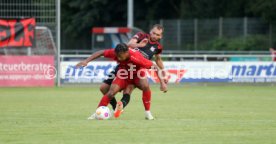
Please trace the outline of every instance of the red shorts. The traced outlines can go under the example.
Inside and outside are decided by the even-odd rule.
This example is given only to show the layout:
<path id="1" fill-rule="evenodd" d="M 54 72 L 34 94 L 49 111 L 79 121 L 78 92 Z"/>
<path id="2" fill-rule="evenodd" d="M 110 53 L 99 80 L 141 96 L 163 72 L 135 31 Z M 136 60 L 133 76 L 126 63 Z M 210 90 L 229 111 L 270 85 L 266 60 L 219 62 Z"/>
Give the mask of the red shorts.
<path id="1" fill-rule="evenodd" d="M 140 79 L 146 78 L 146 73 L 145 69 L 140 69 L 140 72 L 138 72 L 131 77 L 131 76 L 124 77 L 118 76 L 115 77 L 112 83 L 113 84 L 117 84 L 121 89 L 125 89 L 128 85 L 133 84 L 133 85 L 138 86 L 139 84 Z"/>

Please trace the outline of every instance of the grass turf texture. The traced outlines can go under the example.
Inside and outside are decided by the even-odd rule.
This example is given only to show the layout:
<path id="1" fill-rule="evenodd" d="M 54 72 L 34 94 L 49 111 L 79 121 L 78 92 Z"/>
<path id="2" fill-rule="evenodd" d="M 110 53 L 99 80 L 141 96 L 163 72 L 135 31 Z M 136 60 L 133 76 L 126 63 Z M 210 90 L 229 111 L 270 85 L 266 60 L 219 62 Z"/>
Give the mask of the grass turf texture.
<path id="1" fill-rule="evenodd" d="M 46 143 L 53 144 L 86 144 L 101 143 L 112 144 L 116 143 L 125 144 L 134 143 L 138 144 L 147 143 L 165 144 L 172 143 L 194 143 L 203 144 L 207 143 L 214 144 L 242 143 L 255 144 L 276 143 L 276 86 L 224 85 L 195 86 L 191 85 L 170 85 L 168 93 L 164 94 L 159 91 L 157 86 L 152 86 L 152 113 L 157 119 L 153 121 L 148 121 L 144 120 L 144 112 L 141 97 L 141 92 L 137 89 L 132 95 L 131 100 L 124 113 L 119 119 L 114 119 L 103 121 L 89 121 L 85 119 L 95 110 L 101 96 L 97 86 L 85 87 L 38 88 L 0 88 L 0 144 L 18 143 L 35 144 L 42 144 Z M 117 94 L 117 99 L 121 98 L 121 94 Z"/>

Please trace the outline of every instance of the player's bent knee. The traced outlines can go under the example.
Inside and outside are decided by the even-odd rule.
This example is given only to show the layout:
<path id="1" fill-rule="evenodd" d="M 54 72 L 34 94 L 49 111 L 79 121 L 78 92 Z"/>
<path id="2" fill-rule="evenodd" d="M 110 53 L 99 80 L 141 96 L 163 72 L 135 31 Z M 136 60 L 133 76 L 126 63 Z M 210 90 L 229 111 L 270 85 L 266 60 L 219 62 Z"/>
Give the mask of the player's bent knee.
<path id="1" fill-rule="evenodd" d="M 103 93 L 101 94 L 106 94 L 108 91 L 110 86 L 104 83 L 104 85 L 103 83 L 100 87 L 100 91 Z"/>
<path id="2" fill-rule="evenodd" d="M 132 89 L 128 89 L 128 88 L 124 90 L 123 93 L 124 94 L 131 94 L 132 93 Z"/>
<path id="3" fill-rule="evenodd" d="M 112 91 L 114 90 L 109 90 L 107 94 L 107 95 L 110 99 L 114 97 L 116 93 L 117 92 Z"/>
<path id="4" fill-rule="evenodd" d="M 142 86 L 141 89 L 142 91 L 146 91 L 150 90 L 150 89 L 149 85 L 144 85 L 146 86 Z"/>

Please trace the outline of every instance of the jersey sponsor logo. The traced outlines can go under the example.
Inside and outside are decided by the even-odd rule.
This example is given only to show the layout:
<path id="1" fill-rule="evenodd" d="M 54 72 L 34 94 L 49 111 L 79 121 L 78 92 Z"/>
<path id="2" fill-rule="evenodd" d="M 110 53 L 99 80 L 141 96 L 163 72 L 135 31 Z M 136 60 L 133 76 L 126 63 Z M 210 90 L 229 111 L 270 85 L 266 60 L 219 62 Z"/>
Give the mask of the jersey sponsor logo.
<path id="1" fill-rule="evenodd" d="M 155 48 L 153 46 L 149 49 L 153 52 L 155 51 Z"/>

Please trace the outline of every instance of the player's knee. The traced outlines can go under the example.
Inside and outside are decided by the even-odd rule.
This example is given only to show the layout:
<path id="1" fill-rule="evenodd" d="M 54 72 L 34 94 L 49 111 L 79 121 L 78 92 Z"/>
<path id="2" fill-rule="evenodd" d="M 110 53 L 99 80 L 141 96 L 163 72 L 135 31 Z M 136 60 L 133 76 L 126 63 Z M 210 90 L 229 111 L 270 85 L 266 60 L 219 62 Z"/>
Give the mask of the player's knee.
<path id="1" fill-rule="evenodd" d="M 102 94 L 105 94 L 105 90 L 101 85 L 100 90 Z"/>
<path id="2" fill-rule="evenodd" d="M 107 92 L 107 95 L 110 99 L 114 97 L 116 93 L 114 92 L 116 91 L 110 90 Z"/>
<path id="3" fill-rule="evenodd" d="M 100 92 L 101 90 L 102 94 L 106 94 L 108 92 L 109 86 L 106 84 L 102 84 L 100 87 Z"/>
<path id="4" fill-rule="evenodd" d="M 141 88 L 142 91 L 146 91 L 150 90 L 150 89 L 149 85 L 145 85 L 141 86 Z"/>
<path id="5" fill-rule="evenodd" d="M 126 88 L 123 93 L 126 94 L 131 94 L 133 89 L 131 88 Z"/>

